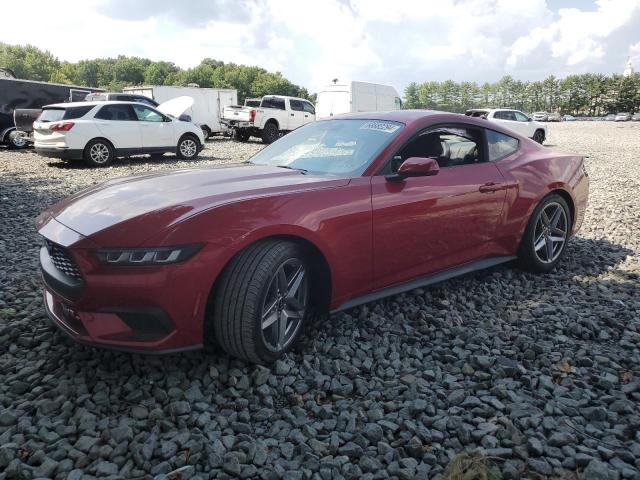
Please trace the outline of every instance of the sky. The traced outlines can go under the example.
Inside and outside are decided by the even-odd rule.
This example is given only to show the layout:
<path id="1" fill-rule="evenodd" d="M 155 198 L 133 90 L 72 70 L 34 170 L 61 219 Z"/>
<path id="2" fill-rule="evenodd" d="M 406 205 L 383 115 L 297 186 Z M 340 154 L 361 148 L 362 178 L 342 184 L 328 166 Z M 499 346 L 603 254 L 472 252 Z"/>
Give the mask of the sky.
<path id="1" fill-rule="evenodd" d="M 539 80 L 553 73 L 557 77 L 586 72 L 621 73 L 629 56 L 640 71 L 640 0 L 245 0 L 67 0 L 53 9 L 51 0 L 20 0 L 20 10 L 30 12 L 27 22 L 4 22 L 0 34 L 0 42 L 15 44 L 32 44 L 68 61 L 122 55 L 132 55 L 173 62 L 184 68 L 193 67 L 206 57 L 279 71 L 288 79 L 315 92 L 333 79 L 367 81 L 393 85 L 401 92 L 408 83 L 431 80 L 494 81 L 507 74 L 522 80 Z"/>

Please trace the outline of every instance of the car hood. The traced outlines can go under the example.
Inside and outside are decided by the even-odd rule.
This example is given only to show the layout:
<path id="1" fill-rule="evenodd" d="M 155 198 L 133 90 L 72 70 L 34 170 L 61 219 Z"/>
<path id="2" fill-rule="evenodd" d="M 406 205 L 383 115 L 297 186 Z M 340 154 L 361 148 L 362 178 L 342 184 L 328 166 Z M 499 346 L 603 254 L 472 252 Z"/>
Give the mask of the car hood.
<path id="1" fill-rule="evenodd" d="M 202 168 L 167 171 L 111 180 L 84 190 L 63 200 L 41 214 L 36 221 L 36 227 L 40 229 L 53 218 L 58 222 L 86 237 L 108 230 L 116 225 L 125 225 L 124 230 L 119 230 L 119 235 L 126 235 L 126 239 L 119 238 L 120 243 L 133 246 L 161 230 L 174 225 L 202 211 L 230 203 L 264 196 L 277 195 L 304 190 L 339 187 L 347 184 L 349 179 L 317 176 L 283 168 L 249 165 L 224 168 Z"/>
<path id="2" fill-rule="evenodd" d="M 181 96 L 169 100 L 158 105 L 157 110 L 167 115 L 170 115 L 176 118 L 178 118 L 186 112 L 194 103 L 194 99 L 189 96 Z"/>

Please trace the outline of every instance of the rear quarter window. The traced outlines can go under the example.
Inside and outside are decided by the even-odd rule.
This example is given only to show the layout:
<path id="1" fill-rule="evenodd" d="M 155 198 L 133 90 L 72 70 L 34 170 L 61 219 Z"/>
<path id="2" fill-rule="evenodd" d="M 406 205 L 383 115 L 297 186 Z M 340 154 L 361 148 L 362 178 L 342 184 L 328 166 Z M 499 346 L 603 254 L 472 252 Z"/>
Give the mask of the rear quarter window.
<path id="1" fill-rule="evenodd" d="M 489 154 L 489 161 L 496 161 L 506 157 L 516 152 L 519 147 L 519 140 L 510 136 L 491 130 L 486 130 L 487 143 Z"/>

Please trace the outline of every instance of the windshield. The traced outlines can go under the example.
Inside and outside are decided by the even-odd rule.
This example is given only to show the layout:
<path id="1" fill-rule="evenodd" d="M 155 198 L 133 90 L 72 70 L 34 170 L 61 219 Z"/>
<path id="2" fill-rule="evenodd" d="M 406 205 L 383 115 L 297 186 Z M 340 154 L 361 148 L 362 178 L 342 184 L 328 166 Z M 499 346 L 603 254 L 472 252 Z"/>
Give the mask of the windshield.
<path id="1" fill-rule="evenodd" d="M 339 119 L 335 120 L 313 122 L 293 131 L 256 154 L 250 161 L 255 164 L 291 168 L 315 174 L 342 176 L 360 176 L 380 151 L 400 132 L 404 125 L 397 122 L 383 120 Z"/>

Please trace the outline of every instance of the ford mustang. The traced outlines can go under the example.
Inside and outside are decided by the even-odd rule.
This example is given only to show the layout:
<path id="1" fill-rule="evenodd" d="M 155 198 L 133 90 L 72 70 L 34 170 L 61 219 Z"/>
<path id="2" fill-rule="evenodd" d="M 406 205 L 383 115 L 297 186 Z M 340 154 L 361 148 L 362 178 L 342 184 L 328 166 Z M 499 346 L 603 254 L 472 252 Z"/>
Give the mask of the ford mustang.
<path id="1" fill-rule="evenodd" d="M 198 348 L 213 341 L 234 357 L 257 363 L 270 363 L 292 347 L 312 316 L 343 309 L 516 259 L 525 270 L 542 273 L 552 270 L 563 257 L 567 243 L 583 222 L 588 193 L 588 179 L 581 156 L 557 153 L 493 122 L 461 115 L 417 110 L 343 115 L 305 125 L 266 147 L 245 163 L 225 168 L 199 168 L 159 172 L 107 181 L 66 198 L 41 214 L 36 222 L 44 244 L 40 251 L 46 310 L 54 323 L 79 342 L 117 349 L 164 353 Z"/>

